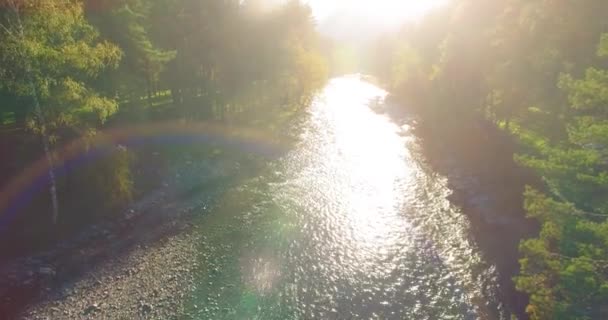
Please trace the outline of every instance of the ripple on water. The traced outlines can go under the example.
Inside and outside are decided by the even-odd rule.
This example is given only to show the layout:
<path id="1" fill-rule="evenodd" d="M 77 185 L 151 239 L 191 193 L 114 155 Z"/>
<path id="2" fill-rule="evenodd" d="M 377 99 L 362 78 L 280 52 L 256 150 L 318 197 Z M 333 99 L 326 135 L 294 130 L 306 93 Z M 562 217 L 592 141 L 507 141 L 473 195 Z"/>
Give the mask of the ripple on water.
<path id="1" fill-rule="evenodd" d="M 272 174 L 258 178 L 231 191 L 204 223 L 203 231 L 213 235 L 215 243 L 211 258 L 220 271 L 215 273 L 201 272 L 201 286 L 193 300 L 210 299 L 214 318 L 237 319 L 462 319 L 497 318 L 498 314 L 487 314 L 484 308 L 499 309 L 493 297 L 494 270 L 483 261 L 478 249 L 469 239 L 470 226 L 465 216 L 445 199 L 450 192 L 444 179 L 429 171 L 425 166 L 415 138 L 407 127 L 395 124 L 386 117 L 372 112 L 366 104 L 375 97 L 385 98 L 386 92 L 353 76 L 333 80 L 310 108 L 300 144 L 289 154 L 272 165 Z M 221 248 L 220 243 L 232 243 L 230 250 Z M 229 288 L 225 284 L 236 280 L 240 283 Z M 228 308 L 229 312 L 218 312 L 222 308 Z"/>

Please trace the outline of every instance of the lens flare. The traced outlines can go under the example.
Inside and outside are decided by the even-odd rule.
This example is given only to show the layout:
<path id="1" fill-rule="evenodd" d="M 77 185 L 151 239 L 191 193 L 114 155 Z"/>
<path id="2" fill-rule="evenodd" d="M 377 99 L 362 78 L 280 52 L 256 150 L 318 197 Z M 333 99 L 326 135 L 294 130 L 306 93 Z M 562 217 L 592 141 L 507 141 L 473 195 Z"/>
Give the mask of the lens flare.
<path id="1" fill-rule="evenodd" d="M 264 156 L 272 156 L 280 153 L 286 147 L 270 135 L 264 132 L 249 128 L 237 128 L 208 123 L 194 123 L 168 122 L 114 129 L 98 133 L 93 139 L 78 139 L 54 151 L 56 173 L 60 175 L 101 157 L 117 151 L 119 146 L 134 147 L 150 144 L 172 145 L 195 144 L 212 144 Z M 49 184 L 48 172 L 49 166 L 45 158 L 41 158 L 27 167 L 21 174 L 13 179 L 0 190 L 0 230 L 8 226 L 17 213 L 29 204 L 35 195 L 44 190 Z"/>

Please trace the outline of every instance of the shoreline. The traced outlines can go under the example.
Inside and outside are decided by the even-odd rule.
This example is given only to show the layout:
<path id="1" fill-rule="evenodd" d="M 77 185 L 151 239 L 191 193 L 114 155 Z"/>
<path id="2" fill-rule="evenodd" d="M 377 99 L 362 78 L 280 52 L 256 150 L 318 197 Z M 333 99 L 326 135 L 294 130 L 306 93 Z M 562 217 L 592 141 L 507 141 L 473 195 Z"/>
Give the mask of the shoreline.
<path id="1" fill-rule="evenodd" d="M 192 245 L 201 241 L 191 231 L 192 209 L 201 204 L 192 204 L 192 194 L 179 194 L 171 191 L 176 182 L 170 182 L 138 203 L 139 207 L 127 210 L 120 219 L 88 228 L 81 233 L 82 239 L 65 247 L 60 244 L 52 250 L 17 261 L 13 266 L 17 273 L 1 267 L 0 273 L 9 275 L 15 285 L 4 288 L 23 289 L 23 300 L 9 301 L 12 296 L 10 289 L 0 292 L 0 313 L 10 317 L 24 317 L 28 319 L 42 319 L 46 316 L 73 318 L 94 318 L 117 314 L 131 318 L 167 317 L 184 311 L 178 297 L 190 289 L 193 268 L 197 268 Z M 498 299 L 505 305 L 505 309 L 526 320 L 527 297 L 515 290 L 512 278 L 518 271 L 518 245 L 520 240 L 534 232 L 534 223 L 524 217 L 521 192 L 530 177 L 507 156 L 515 150 L 488 138 L 489 132 L 468 130 L 470 136 L 450 134 L 421 122 L 413 126 L 416 137 L 421 140 L 422 152 L 430 169 L 448 178 L 448 187 L 454 192 L 448 199 L 470 219 L 473 228 L 471 236 L 488 262 L 496 266 L 499 277 Z M 170 266 L 172 271 L 163 276 L 163 266 Z"/>
<path id="2" fill-rule="evenodd" d="M 462 126 L 455 128 L 437 128 L 415 108 L 403 107 L 403 100 L 389 95 L 384 113 L 396 123 L 401 124 L 415 118 L 412 128 L 415 136 L 420 140 L 421 152 L 432 171 L 447 177 L 448 186 L 453 192 L 448 199 L 453 205 L 461 208 L 463 212 L 470 220 L 473 228 L 471 235 L 487 261 L 497 267 L 499 288 L 498 297 L 507 310 L 521 320 L 529 319 L 525 310 L 528 304 L 528 296 L 516 290 L 513 279 L 519 272 L 519 244 L 521 240 L 532 237 L 538 232 L 538 223 L 526 217 L 523 205 L 523 192 L 526 185 L 539 185 L 539 181 L 532 172 L 517 165 L 513 159 L 517 147 L 512 139 L 503 132 L 487 123 L 480 123 L 467 127 Z"/>

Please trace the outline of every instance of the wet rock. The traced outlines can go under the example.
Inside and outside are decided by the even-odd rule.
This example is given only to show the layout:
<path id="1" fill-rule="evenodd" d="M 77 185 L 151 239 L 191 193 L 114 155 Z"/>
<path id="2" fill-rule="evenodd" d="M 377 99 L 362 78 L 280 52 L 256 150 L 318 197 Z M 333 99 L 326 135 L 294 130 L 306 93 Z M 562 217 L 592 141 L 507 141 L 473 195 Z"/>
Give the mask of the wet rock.
<path id="1" fill-rule="evenodd" d="M 141 313 L 145 314 L 149 313 L 153 310 L 153 306 L 149 304 L 145 303 L 143 303 L 140 307 L 140 309 Z"/>
<path id="2" fill-rule="evenodd" d="M 130 209 L 130 211 L 129 209 L 125 215 L 125 219 L 128 220 L 133 220 L 131 219 L 135 218 L 136 214 L 134 210 L 132 209 Z"/>
<path id="3" fill-rule="evenodd" d="M 100 306 L 96 303 L 95 303 L 91 305 L 90 305 L 84 309 L 83 314 L 85 315 L 89 315 L 93 313 L 100 312 L 101 310 Z"/>

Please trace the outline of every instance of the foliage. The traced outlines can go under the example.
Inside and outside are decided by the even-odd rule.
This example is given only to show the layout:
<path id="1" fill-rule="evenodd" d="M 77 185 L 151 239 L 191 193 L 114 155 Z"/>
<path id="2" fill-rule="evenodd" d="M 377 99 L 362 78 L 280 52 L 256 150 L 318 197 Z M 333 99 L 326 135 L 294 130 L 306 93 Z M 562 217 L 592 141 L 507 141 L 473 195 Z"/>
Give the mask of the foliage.
<path id="1" fill-rule="evenodd" d="M 122 146 L 117 146 L 101 157 L 92 161 L 81 169 L 77 170 L 78 184 L 82 186 L 86 190 L 72 190 L 72 194 L 80 194 L 81 201 L 84 200 L 82 204 L 87 209 L 93 211 L 101 209 L 109 209 L 114 215 L 121 211 L 115 211 L 130 202 L 134 195 L 134 189 L 132 173 L 130 168 L 134 157 L 133 153 Z M 85 155 L 96 151 L 90 150 L 85 152 Z"/>
<path id="2" fill-rule="evenodd" d="M 121 62 L 119 69 L 102 79 L 109 80 L 105 89 L 130 98 L 147 95 L 148 103 L 152 103 L 152 96 L 158 89 L 161 73 L 165 70 L 168 63 L 175 58 L 176 52 L 172 50 L 163 50 L 155 44 L 150 34 L 152 2 L 138 0 L 124 0 L 116 2 L 109 10 L 88 12 L 89 19 L 100 29 L 103 36 L 120 47 L 124 52 L 124 58 Z"/>
<path id="3" fill-rule="evenodd" d="M 183 0 L 0 0 L 0 125 L 7 123 L 15 127 L 19 135 L 41 138 L 43 149 L 32 139 L 20 139 L 28 143 L 14 148 L 7 161 L 22 164 L 15 174 L 21 172 L 42 153 L 46 155 L 52 198 L 57 194 L 67 210 L 81 211 L 77 202 L 87 202 L 90 207 L 115 211 L 130 201 L 137 192 L 131 169 L 140 160 L 134 156 L 138 151 L 111 146 L 113 152 L 98 159 L 94 156 L 99 148 L 107 148 L 103 132 L 114 127 L 161 121 L 218 122 L 236 132 L 250 126 L 257 126 L 259 130 L 280 131 L 292 116 L 303 107 L 323 84 L 327 75 L 327 68 L 319 50 L 319 41 L 310 9 L 299 1 L 289 1 L 269 7 L 258 1 L 223 0 L 217 1 Z M 78 152 L 88 161 L 76 168 L 65 168 L 70 162 L 63 163 L 64 146 L 73 140 L 83 147 Z M 75 216 L 69 211 L 62 218 L 69 221 Z M 20 156 L 22 149 L 27 150 L 27 156 Z M 34 220 L 41 213 L 33 212 Z"/>
<path id="4" fill-rule="evenodd" d="M 31 117 L 27 124 L 29 128 L 37 132 L 47 132 L 55 141 L 62 129 L 69 128 L 82 132 L 101 124 L 117 111 L 117 102 L 99 94 L 89 84 L 90 80 L 107 68 L 115 67 L 120 59 L 121 53 L 117 47 L 109 43 L 98 39 L 98 33 L 85 21 L 82 5 L 78 1 L 64 0 L 42 0 L 40 1 L 19 1 L 13 6 L 6 5 L 2 11 L 2 40 L 0 44 L 0 60 L 3 66 L 0 82 L 4 91 L 15 96 L 24 97 L 31 101 L 36 98 L 42 107 L 42 114 L 37 117 Z M 31 103 L 20 106 L 29 110 L 33 107 Z M 45 118 L 43 123 L 39 117 Z"/>
<path id="5" fill-rule="evenodd" d="M 520 142 L 521 150 L 516 159 L 521 165 L 531 168 L 547 182 L 544 190 L 528 189 L 525 194 L 527 213 L 543 224 L 539 237 L 521 242 L 521 273 L 515 280 L 518 289 L 529 294 L 531 299 L 527 310 L 532 319 L 604 319 L 608 317 L 608 221 L 608 115 L 606 111 L 608 106 L 608 26 L 603 16 L 608 10 L 608 2 L 600 0 L 571 1 L 513 0 L 488 1 L 474 0 L 458 0 L 438 10 L 414 25 L 407 26 L 398 34 L 386 37 L 378 44 L 392 49 L 377 58 L 376 72 L 398 94 L 425 107 L 421 111 L 429 122 L 460 128 L 476 125 L 482 118 L 512 134 Z"/>

